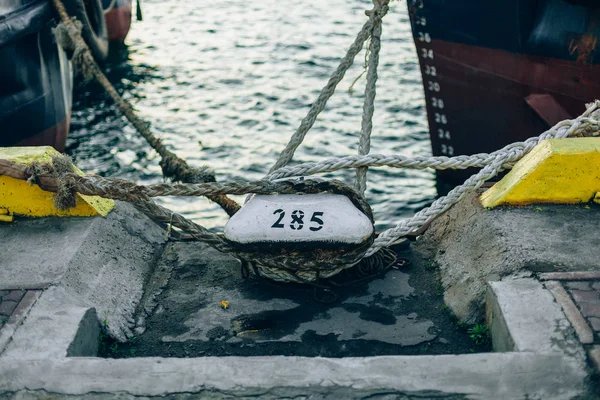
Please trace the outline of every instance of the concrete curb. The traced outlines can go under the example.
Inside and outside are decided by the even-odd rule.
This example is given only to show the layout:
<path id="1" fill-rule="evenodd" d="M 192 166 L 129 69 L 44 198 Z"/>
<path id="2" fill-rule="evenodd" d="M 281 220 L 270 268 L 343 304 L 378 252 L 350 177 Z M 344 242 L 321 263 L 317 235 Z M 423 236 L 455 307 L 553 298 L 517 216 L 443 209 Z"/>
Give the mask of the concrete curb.
<path id="1" fill-rule="evenodd" d="M 558 281 L 547 281 L 545 284 L 546 288 L 550 291 L 563 310 L 563 311 L 575 330 L 579 338 L 579 341 L 583 344 L 592 344 L 594 341 L 594 337 L 593 332 L 577 308 L 577 307 L 569 295 L 563 287 Z"/>
<path id="2" fill-rule="evenodd" d="M 389 356 L 358 358 L 248 357 L 158 358 L 104 359 L 65 357 L 67 349 L 74 349 L 73 344 L 61 343 L 62 354 L 40 352 L 39 346 L 24 354 L 25 345 L 36 347 L 36 343 L 20 343 L 20 353 L 6 352 L 0 359 L 0 392 L 16 397 L 43 398 L 50 392 L 57 398 L 79 398 L 89 396 L 132 398 L 158 396 L 165 398 L 180 398 L 185 395 L 207 398 L 255 398 L 274 399 L 283 397 L 340 398 L 355 399 L 386 395 L 427 398 L 505 399 L 510 398 L 568 399 L 585 394 L 586 371 L 583 351 L 563 313 L 550 294 L 540 283 L 531 278 L 489 283 L 491 333 L 495 336 L 511 338 L 493 344 L 499 349 L 516 351 L 503 353 L 430 356 Z M 90 311 L 72 310 L 72 313 L 57 312 L 59 319 L 79 317 L 77 327 L 83 327 Z M 68 355 L 82 355 L 91 350 L 89 345 L 81 345 Z M 51 306 L 50 300 L 59 300 L 57 293 L 49 293 L 45 306 Z M 87 335 L 71 332 L 71 341 Z M 42 303 L 34 317 L 47 311 Z M 30 336 L 23 325 L 23 335 Z M 41 321 L 30 320 L 39 326 Z M 56 347 L 51 342 L 46 347 Z"/>
<path id="3" fill-rule="evenodd" d="M 581 272 L 560 272 L 542 273 L 538 275 L 541 280 L 567 280 L 571 281 L 586 280 L 600 280 L 600 272 L 594 271 L 585 271 Z"/>
<path id="4" fill-rule="evenodd" d="M 287 357 L 228 357 L 193 359 L 154 358 L 110 360 L 104 359 L 79 359 L 16 361 L 0 361 L 0 392 L 18 392 L 26 389 L 41 394 L 47 392 L 75 397 L 87 394 L 117 393 L 135 396 L 163 396 L 195 393 L 205 395 L 219 393 L 223 395 L 260 393 L 262 398 L 274 398 L 268 394 L 278 389 L 279 396 L 307 396 L 326 392 L 330 398 L 359 398 L 382 393 L 452 398 L 467 397 L 473 399 L 514 399 L 519 398 L 568 399 L 582 392 L 584 376 L 574 360 L 558 355 L 543 355 L 531 353 L 498 353 L 488 354 L 430 356 L 408 356 L 336 359 Z"/>
<path id="5" fill-rule="evenodd" d="M 585 359 L 584 351 L 574 334 L 573 328 L 552 296 L 537 280 L 526 278 L 522 279 L 507 279 L 497 282 L 489 282 L 486 306 L 487 323 L 490 328 L 495 351 L 528 351 L 543 354 L 564 354 L 581 360 Z"/>

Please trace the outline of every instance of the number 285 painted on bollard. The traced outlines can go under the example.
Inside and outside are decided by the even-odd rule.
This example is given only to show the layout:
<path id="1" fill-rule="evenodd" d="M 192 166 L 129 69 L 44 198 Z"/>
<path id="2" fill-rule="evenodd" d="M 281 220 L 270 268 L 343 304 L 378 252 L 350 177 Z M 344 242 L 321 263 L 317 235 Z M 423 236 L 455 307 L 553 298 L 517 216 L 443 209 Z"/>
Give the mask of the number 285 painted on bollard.
<path id="1" fill-rule="evenodd" d="M 285 219 L 286 215 L 286 211 L 282 209 L 277 209 L 272 213 L 279 216 L 277 220 L 270 228 L 283 229 L 288 226 L 294 230 L 302 230 L 304 227 L 304 219 L 305 213 L 301 210 L 293 210 L 291 213 L 291 222 L 287 226 Z M 319 211 L 314 211 L 309 222 L 313 224 L 307 228 L 311 231 L 318 231 L 323 228 L 324 222 L 322 218 L 325 212 Z"/>
<path id="2" fill-rule="evenodd" d="M 225 227 L 225 237 L 233 242 L 246 243 L 283 242 L 290 243 L 329 243 L 356 244 L 364 242 L 373 232 L 373 225 L 369 218 L 365 215 L 345 196 L 334 194 L 306 194 L 304 195 L 257 195 L 252 198 L 230 219 Z"/>

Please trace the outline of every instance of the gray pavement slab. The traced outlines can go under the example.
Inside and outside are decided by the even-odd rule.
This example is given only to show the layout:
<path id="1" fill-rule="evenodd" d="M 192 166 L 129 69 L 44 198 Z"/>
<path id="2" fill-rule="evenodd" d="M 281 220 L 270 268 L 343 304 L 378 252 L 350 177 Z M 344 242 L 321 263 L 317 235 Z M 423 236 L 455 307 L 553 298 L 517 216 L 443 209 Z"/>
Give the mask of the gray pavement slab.
<path id="1" fill-rule="evenodd" d="M 28 219 L 17 219 L 13 224 L 0 224 L 0 237 L 5 251 L 0 261 L 0 289 L 43 289 L 60 280 L 69 267 L 69 260 L 75 256 L 85 239 L 87 233 L 94 223 L 94 219 L 76 218 L 43 218 L 37 219 L 32 218 Z M 35 249 L 44 249 L 44 251 L 35 251 Z"/>
<path id="2" fill-rule="evenodd" d="M 100 333 L 100 325 L 95 309 L 75 304 L 73 297 L 61 287 L 52 287 L 43 292 L 30 312 L 26 320 L 14 333 L 9 343 L 1 354 L 3 359 L 18 360 L 48 358 L 60 359 L 69 356 L 96 356 L 98 349 L 98 341 Z"/>
<path id="3" fill-rule="evenodd" d="M 583 364 L 584 352 L 576 336 L 575 331 L 551 293 L 543 287 L 541 283 L 532 278 L 516 279 L 507 278 L 501 281 L 489 282 L 486 305 L 487 323 L 491 330 L 494 350 L 503 352 L 512 351 L 528 351 L 545 354 L 550 353 L 566 354 L 580 360 Z"/>

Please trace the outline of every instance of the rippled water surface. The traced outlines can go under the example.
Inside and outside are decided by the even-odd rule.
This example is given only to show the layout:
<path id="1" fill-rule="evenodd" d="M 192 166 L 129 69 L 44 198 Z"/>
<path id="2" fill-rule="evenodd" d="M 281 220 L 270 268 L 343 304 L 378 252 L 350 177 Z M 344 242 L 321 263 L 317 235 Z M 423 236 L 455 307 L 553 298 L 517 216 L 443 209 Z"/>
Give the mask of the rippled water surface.
<path id="1" fill-rule="evenodd" d="M 371 0 L 299 0 L 294 2 L 265 0 L 251 2 L 234 0 L 220 2 L 208 1 L 144 0 L 144 22 L 135 22 L 123 48 L 113 52 L 107 68 L 109 78 L 171 149 L 194 165 L 208 164 L 216 170 L 218 179 L 259 179 L 265 175 L 317 96 L 365 21 L 364 10 L 371 9 Z M 430 154 L 421 81 L 405 3 L 394 0 L 384 22 L 372 146 L 372 153 L 396 153 L 409 156 Z M 125 178 L 142 183 L 161 182 L 159 158 L 137 134 L 97 86 L 90 84 L 77 87 L 68 150 L 80 168 L 100 175 Z M 362 111 L 364 76 L 356 85 L 353 93 L 347 92 L 351 83 L 363 71 L 364 51 L 359 56 L 295 156 L 295 161 L 314 161 L 356 153 Z M 436 195 L 433 172 L 390 169 L 374 169 L 369 171 L 368 198 L 375 211 L 378 228 L 388 227 L 431 202 Z M 208 227 L 221 227 L 227 220 L 220 208 L 204 199 L 177 198 L 161 200 L 168 206 Z M 352 182 L 353 170 L 330 175 Z"/>

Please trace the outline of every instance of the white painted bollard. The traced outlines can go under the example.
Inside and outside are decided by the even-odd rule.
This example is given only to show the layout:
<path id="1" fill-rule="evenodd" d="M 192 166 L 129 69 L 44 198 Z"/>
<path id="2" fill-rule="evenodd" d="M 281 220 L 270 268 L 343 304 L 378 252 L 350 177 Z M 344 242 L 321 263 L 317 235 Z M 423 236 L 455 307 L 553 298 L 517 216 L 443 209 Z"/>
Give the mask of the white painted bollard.
<path id="1" fill-rule="evenodd" d="M 227 223 L 224 230 L 225 236 L 230 241 L 241 244 L 277 243 L 290 245 L 297 244 L 306 247 L 318 247 L 324 244 L 331 245 L 356 245 L 364 243 L 375 232 L 371 220 L 357 208 L 345 195 L 327 194 L 279 195 L 256 195 L 237 212 Z"/>

